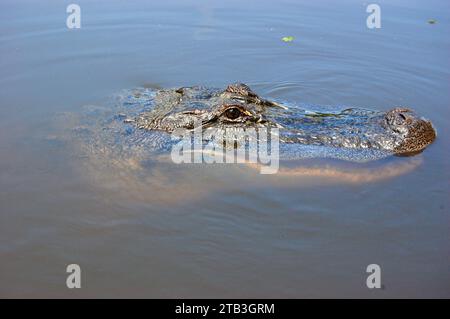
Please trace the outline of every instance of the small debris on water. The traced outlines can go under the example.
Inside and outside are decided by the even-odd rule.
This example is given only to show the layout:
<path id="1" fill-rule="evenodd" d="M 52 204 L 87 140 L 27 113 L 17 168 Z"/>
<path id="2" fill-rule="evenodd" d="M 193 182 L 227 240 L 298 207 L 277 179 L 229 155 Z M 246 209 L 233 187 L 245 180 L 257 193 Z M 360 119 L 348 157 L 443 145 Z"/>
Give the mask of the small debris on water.
<path id="1" fill-rule="evenodd" d="M 294 38 L 293 36 L 286 36 L 281 39 L 281 40 L 285 42 L 291 42 L 295 39 Z"/>
<path id="2" fill-rule="evenodd" d="M 428 22 L 430 24 L 436 24 L 437 22 L 437 20 L 433 19 L 429 19 Z"/>

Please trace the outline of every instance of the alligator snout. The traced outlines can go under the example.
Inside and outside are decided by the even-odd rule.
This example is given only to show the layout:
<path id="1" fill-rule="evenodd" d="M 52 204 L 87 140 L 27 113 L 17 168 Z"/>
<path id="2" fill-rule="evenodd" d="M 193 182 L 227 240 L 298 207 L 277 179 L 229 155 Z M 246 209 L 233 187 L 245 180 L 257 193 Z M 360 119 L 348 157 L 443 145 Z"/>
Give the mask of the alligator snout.
<path id="1" fill-rule="evenodd" d="M 419 117 L 411 110 L 407 108 L 396 108 L 387 112 L 385 116 L 386 121 L 390 129 L 394 132 L 399 135 L 399 142 L 394 149 L 394 152 L 398 154 L 413 154 L 421 151 L 434 141 L 436 137 L 436 132 L 431 123 L 431 122 L 423 118 Z"/>

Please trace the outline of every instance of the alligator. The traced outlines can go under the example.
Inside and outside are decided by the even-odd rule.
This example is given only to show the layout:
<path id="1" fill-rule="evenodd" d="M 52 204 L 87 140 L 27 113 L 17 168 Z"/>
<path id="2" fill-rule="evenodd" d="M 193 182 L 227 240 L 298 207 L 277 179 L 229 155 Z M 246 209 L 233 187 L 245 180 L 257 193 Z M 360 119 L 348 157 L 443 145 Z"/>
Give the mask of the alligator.
<path id="1" fill-rule="evenodd" d="M 196 130 L 196 124 L 200 123 L 202 130 L 211 130 L 265 128 L 277 128 L 279 139 L 279 157 L 280 165 L 276 176 L 312 176 L 335 177 L 338 182 L 370 182 L 401 175 L 414 169 L 423 162 L 423 156 L 405 156 L 418 154 L 436 139 L 436 133 L 431 122 L 418 116 L 412 110 L 399 106 L 388 111 L 376 111 L 363 108 L 325 107 L 293 104 L 285 101 L 275 101 L 262 98 L 244 84 L 229 84 L 224 90 L 198 86 L 164 89 L 147 87 L 121 91 L 103 106 L 85 106 L 83 112 L 62 114 L 63 118 L 58 121 L 64 131 L 56 134 L 57 140 L 71 141 L 76 157 L 80 158 L 84 173 L 89 172 L 86 176 L 95 176 L 96 181 L 107 179 L 101 185 L 115 185 L 120 180 L 126 183 L 125 189 L 145 189 L 148 184 L 160 189 L 166 182 L 157 182 L 160 178 L 170 183 L 166 178 L 176 171 L 186 175 L 189 170 L 178 170 L 172 166 L 173 162 L 172 151 L 179 141 L 175 133 L 180 129 L 188 132 Z M 264 163 L 247 162 L 245 166 L 262 169 Z M 183 193 L 190 189 L 188 177 Z M 201 135 L 208 144 L 209 135 Z M 179 185 L 183 178 L 174 178 Z M 220 172 L 222 168 L 217 167 L 213 172 Z M 113 180 L 108 179 L 118 174 Z M 191 169 L 199 169 L 197 165 Z"/>
<path id="2" fill-rule="evenodd" d="M 124 122 L 132 124 L 138 129 L 146 131 L 162 131 L 171 133 L 178 129 L 193 130 L 197 122 L 204 128 L 225 129 L 275 127 L 279 129 L 279 139 L 281 144 L 293 147 L 304 145 L 316 146 L 315 150 L 322 147 L 345 150 L 369 150 L 385 156 L 390 154 L 399 155 L 413 155 L 422 151 L 436 139 L 436 132 L 430 121 L 420 117 L 413 111 L 404 107 L 397 107 L 385 112 L 371 110 L 360 108 L 348 108 L 330 111 L 313 111 L 296 107 L 289 107 L 281 103 L 262 98 L 246 85 L 241 83 L 227 85 L 225 90 L 200 87 L 183 87 L 175 89 L 159 90 L 154 94 L 154 100 L 150 108 L 131 118 L 126 118 Z"/>

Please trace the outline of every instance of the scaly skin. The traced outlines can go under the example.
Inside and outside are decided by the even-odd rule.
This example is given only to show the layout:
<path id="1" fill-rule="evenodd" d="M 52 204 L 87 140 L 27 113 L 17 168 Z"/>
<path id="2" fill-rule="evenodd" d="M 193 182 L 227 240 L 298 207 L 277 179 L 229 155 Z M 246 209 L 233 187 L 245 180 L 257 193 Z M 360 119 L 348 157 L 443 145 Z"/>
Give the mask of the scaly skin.
<path id="1" fill-rule="evenodd" d="M 179 128 L 193 129 L 195 123 L 202 123 L 203 128 L 214 128 L 218 129 L 239 128 L 280 127 L 280 143 L 293 144 L 325 146 L 348 149 L 371 149 L 383 151 L 395 154 L 412 154 L 420 152 L 435 140 L 436 134 L 431 122 L 417 116 L 413 111 L 406 108 L 395 108 L 387 112 L 382 112 L 353 108 L 331 113 L 309 112 L 301 109 L 287 108 L 277 103 L 261 98 L 246 85 L 237 83 L 230 85 L 224 90 L 212 89 L 197 87 L 187 87 L 170 90 L 161 90 L 157 92 L 153 108 L 138 115 L 133 121 L 139 129 L 165 131 L 170 133 Z"/>

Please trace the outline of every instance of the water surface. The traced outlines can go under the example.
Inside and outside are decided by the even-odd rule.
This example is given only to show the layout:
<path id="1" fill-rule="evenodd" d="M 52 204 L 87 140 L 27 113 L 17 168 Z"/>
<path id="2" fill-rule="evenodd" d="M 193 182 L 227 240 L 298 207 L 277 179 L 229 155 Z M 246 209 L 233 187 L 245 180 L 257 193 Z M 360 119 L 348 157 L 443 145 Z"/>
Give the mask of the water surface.
<path id="1" fill-rule="evenodd" d="M 0 297 L 426 297 L 450 297 L 449 166 L 450 119 L 449 106 L 449 5 L 447 1 L 377 1 L 382 9 L 382 29 L 371 30 L 366 27 L 366 4 L 362 1 L 242 1 L 77 1 L 82 9 L 82 29 L 68 30 L 65 23 L 67 1 L 0 1 Z M 409 106 L 433 122 L 439 134 L 435 143 L 414 159 L 421 164 L 399 176 L 363 183 L 313 176 L 286 179 L 263 176 L 243 166 L 203 167 L 181 167 L 154 164 L 145 178 L 135 179 L 129 168 L 93 171 L 87 160 L 55 135 L 55 127 L 67 126 L 60 114 L 81 112 L 86 105 L 108 105 L 108 98 L 123 89 L 138 87 L 169 87 L 198 84 L 219 87 L 238 81 L 246 83 L 262 96 L 295 103 L 388 110 L 394 106 Z M 83 270 L 83 288 L 75 291 L 65 288 L 67 264 L 78 263 Z M 380 264 L 384 289 L 371 291 L 365 286 L 367 264 Z M 295 36 L 292 43 L 280 41 L 283 36 Z M 427 24 L 428 19 L 437 19 L 437 24 Z M 394 159 L 401 164 L 412 159 Z"/>

